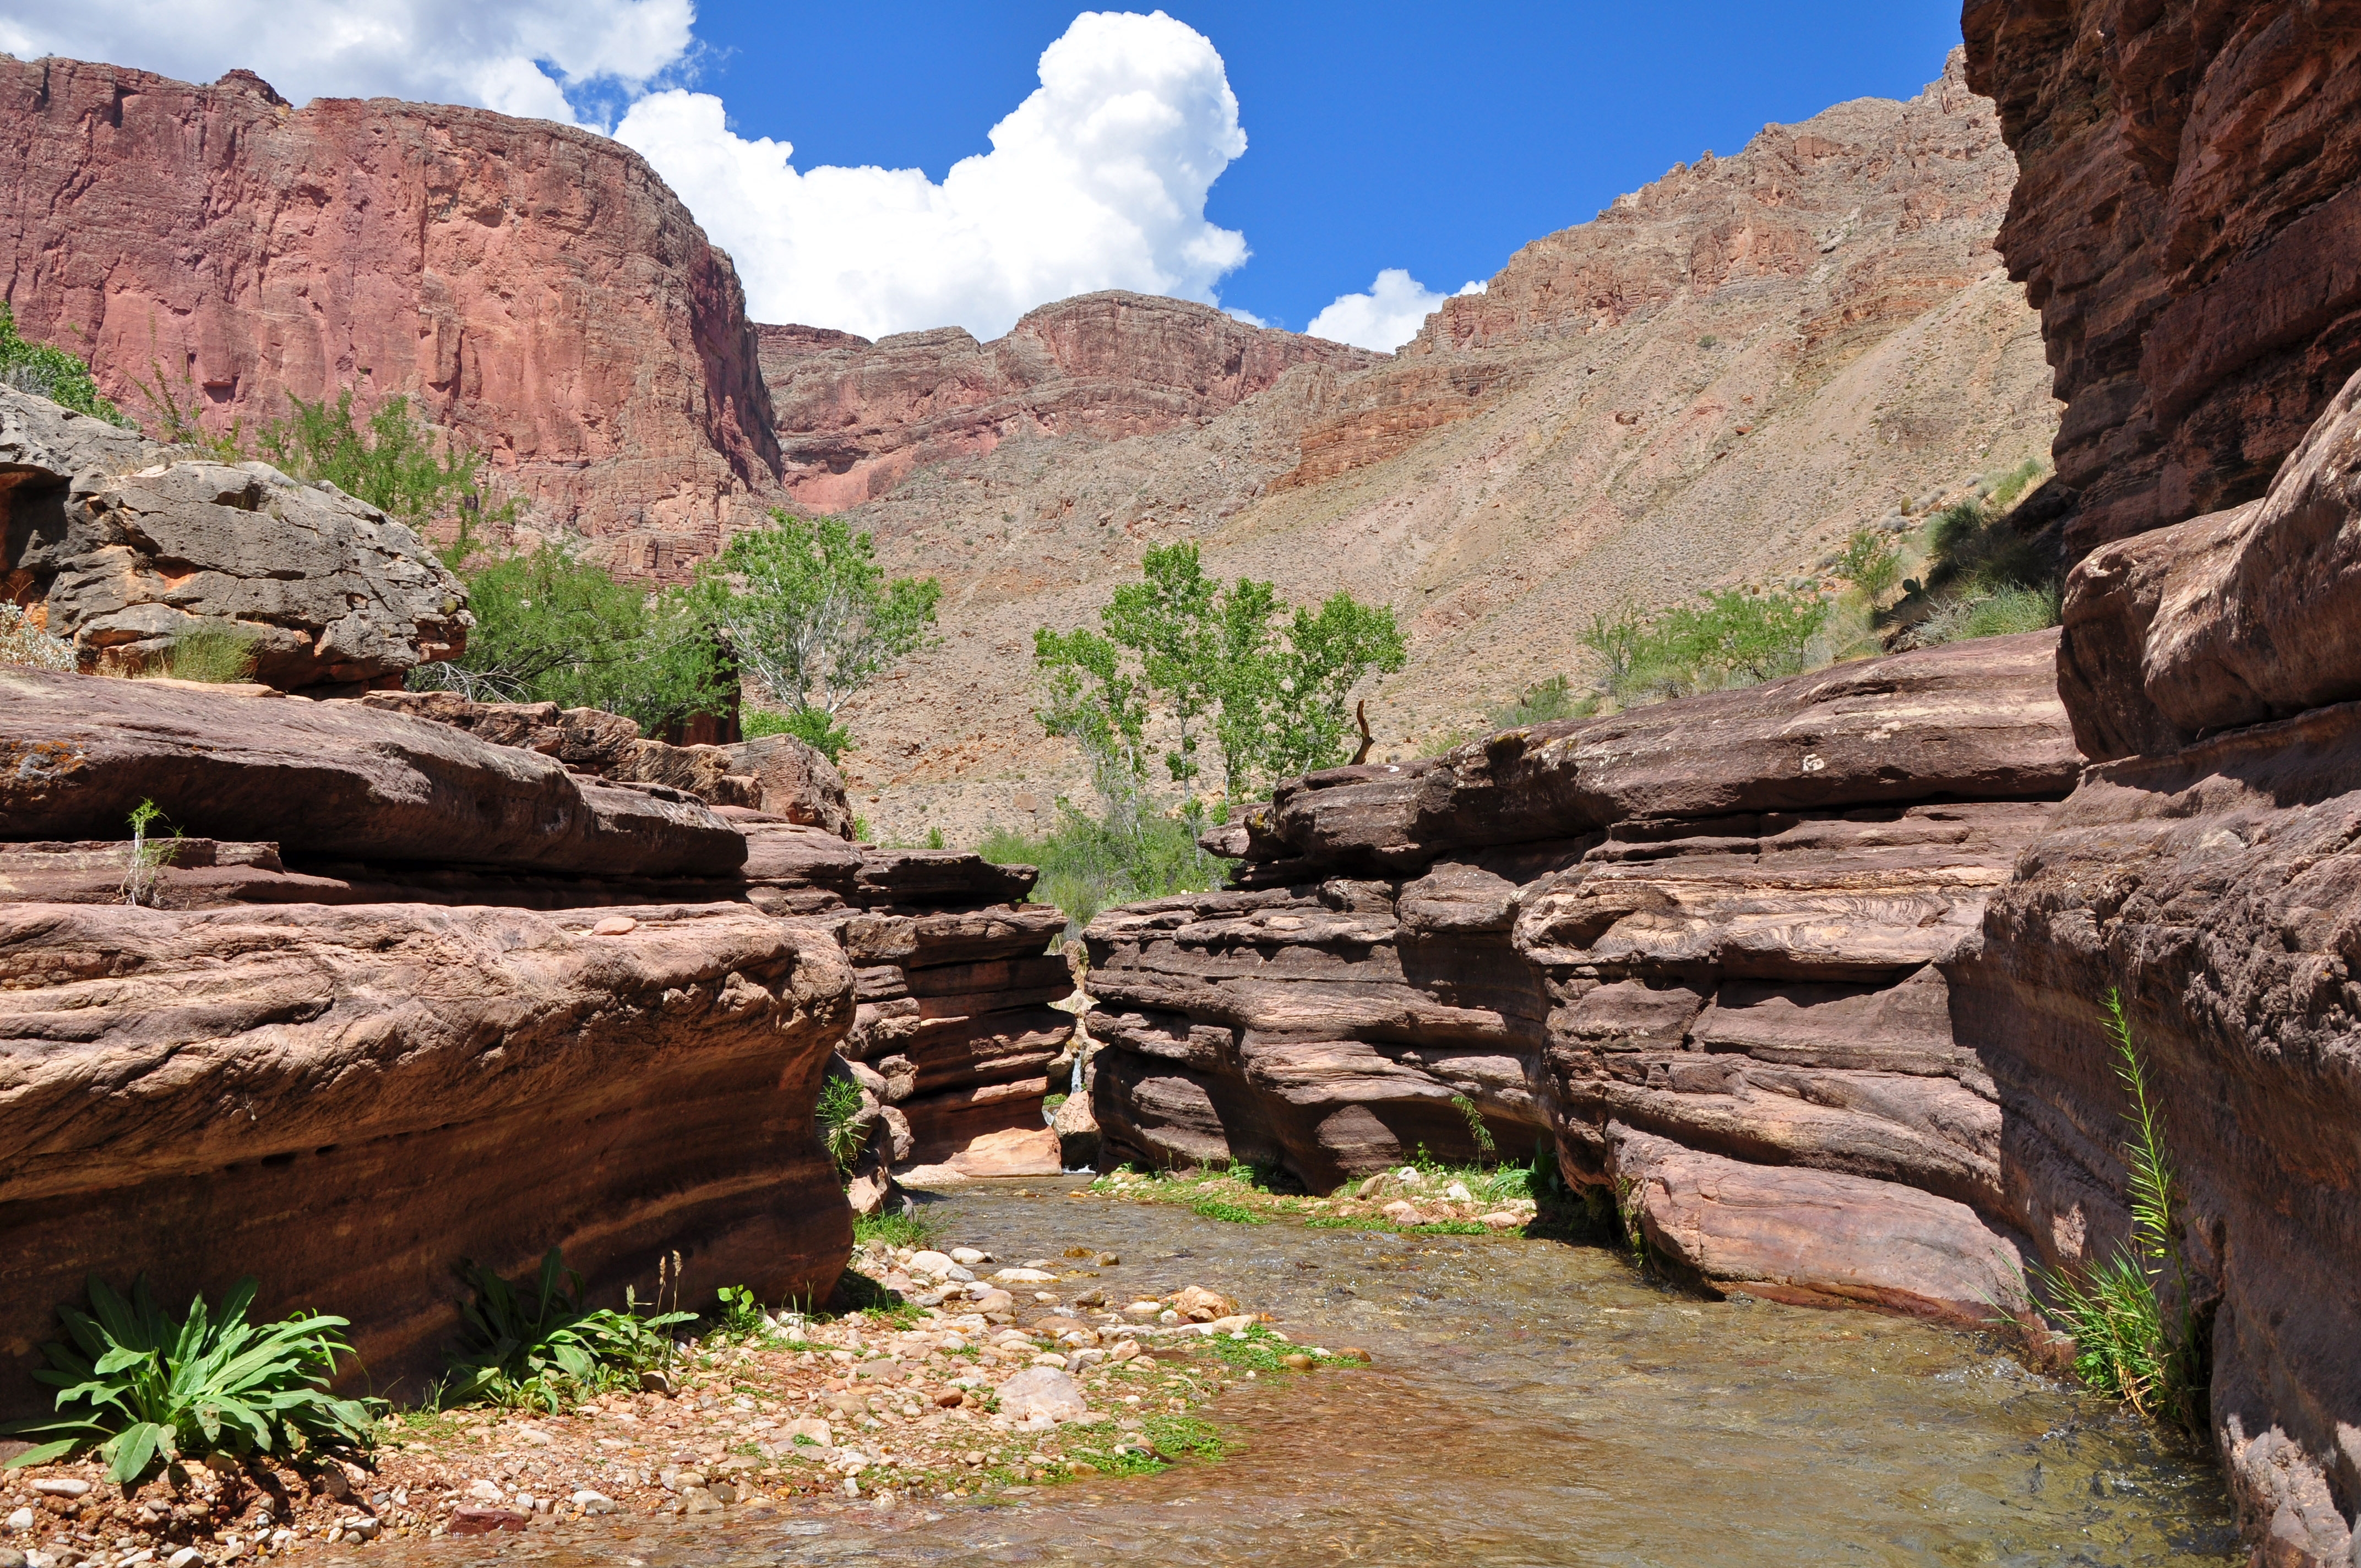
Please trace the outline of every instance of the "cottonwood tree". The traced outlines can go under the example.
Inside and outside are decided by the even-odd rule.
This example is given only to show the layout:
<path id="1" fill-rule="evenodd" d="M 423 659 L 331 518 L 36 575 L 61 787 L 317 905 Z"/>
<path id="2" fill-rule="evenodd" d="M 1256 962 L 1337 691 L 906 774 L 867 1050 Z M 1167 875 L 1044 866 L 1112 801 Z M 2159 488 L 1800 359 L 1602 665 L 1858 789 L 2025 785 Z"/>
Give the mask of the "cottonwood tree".
<path id="1" fill-rule="evenodd" d="M 844 703 L 895 663 L 930 642 L 941 590 L 938 579 L 887 578 L 874 561 L 872 535 L 855 534 L 836 519 L 803 520 L 774 510 L 771 525 L 737 535 L 700 577 L 711 623 L 727 634 L 741 669 L 787 711 L 786 729 L 834 758 L 850 738 L 836 718 Z"/>
<path id="2" fill-rule="evenodd" d="M 1222 811 L 1255 784 L 1340 763 L 1348 753 L 1350 693 L 1369 673 L 1401 669 L 1406 647 L 1391 608 L 1365 606 L 1340 592 L 1315 609 L 1284 605 L 1272 584 L 1245 578 L 1226 587 L 1205 576 L 1196 545 L 1181 543 L 1147 552 L 1140 582 L 1119 587 L 1101 618 L 1101 630 L 1037 630 L 1035 658 L 1045 700 L 1037 714 L 1048 733 L 1074 740 L 1083 749 L 1114 828 L 1136 833 L 1158 746 L 1167 780 L 1183 789 L 1182 811 L 1193 823 L 1201 815 L 1202 748 L 1209 737 L 1220 758 Z"/>

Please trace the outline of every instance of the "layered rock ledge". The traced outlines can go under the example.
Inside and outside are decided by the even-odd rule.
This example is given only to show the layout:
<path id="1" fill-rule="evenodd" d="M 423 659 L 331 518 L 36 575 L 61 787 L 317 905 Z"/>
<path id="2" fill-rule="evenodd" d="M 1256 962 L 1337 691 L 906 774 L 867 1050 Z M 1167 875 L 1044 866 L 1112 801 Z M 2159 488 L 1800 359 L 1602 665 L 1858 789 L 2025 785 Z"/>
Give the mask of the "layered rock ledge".
<path id="1" fill-rule="evenodd" d="M 852 1215 L 813 1117 L 827 1074 L 863 1074 L 871 1202 L 883 1199 L 895 1161 L 968 1157 L 1025 1175 L 1058 1167 L 1040 1098 L 1071 1036 L 1063 959 L 1041 956 L 1064 916 L 1025 902 L 1034 873 L 961 854 L 874 849 L 817 824 L 844 810 L 825 762 L 763 743 L 743 773 L 735 749 L 669 747 L 624 736 L 608 715 L 380 697 L 364 701 L 0 668 L 0 1143 L 17 1152 L 0 1185 L 0 1401 L 18 1414 L 38 1406 L 25 1372 L 88 1272 L 122 1283 L 145 1270 L 166 1293 L 218 1292 L 242 1272 L 264 1277 L 264 1312 L 302 1306 L 346 1314 L 379 1391 L 434 1373 L 456 1329 L 461 1258 L 519 1273 L 558 1245 L 600 1301 L 654 1297 L 656 1258 L 678 1253 L 685 1300 L 744 1283 L 770 1300 L 827 1297 L 846 1264 Z M 144 855 L 125 837 L 142 801 L 161 808 Z M 722 804 L 631 772 L 676 777 L 742 804 Z"/>
<path id="2" fill-rule="evenodd" d="M 1417 1148 L 1471 1156 L 1470 1106 L 1505 1150 L 1550 1145 L 1570 1178 L 1615 1196 L 1665 1255 L 1718 1288 L 1796 1299 L 1861 1300 L 1971 1322 L 2014 1294 L 2022 1242 L 2000 1180 L 2001 1113 L 1993 1080 L 1950 1026 L 1949 968 L 1980 947 L 1985 904 L 2074 783 L 2080 765 L 2052 674 L 2056 633 L 1934 649 L 1614 717 L 1513 730 L 1422 763 L 1334 770 L 1289 785 L 1216 842 L 1243 860 L 1238 891 L 1115 910 L 1088 929 L 1101 1056 L 1095 1108 L 1111 1140 L 1158 1162 L 1275 1159 L 1316 1189 L 1400 1161 Z"/>

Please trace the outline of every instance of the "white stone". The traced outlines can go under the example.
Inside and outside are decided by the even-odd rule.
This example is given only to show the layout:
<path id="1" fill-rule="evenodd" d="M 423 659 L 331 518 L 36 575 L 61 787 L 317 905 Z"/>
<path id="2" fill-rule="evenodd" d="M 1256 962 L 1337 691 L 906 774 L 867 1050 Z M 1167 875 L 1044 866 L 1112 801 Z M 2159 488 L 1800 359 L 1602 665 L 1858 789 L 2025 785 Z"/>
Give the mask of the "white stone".
<path id="1" fill-rule="evenodd" d="M 34 1512 L 30 1507 L 20 1507 L 5 1518 L 5 1528 L 12 1532 L 24 1532 L 33 1530 L 35 1519 Z"/>
<path id="2" fill-rule="evenodd" d="M 79 1498 L 92 1491 L 91 1483 L 76 1478 L 41 1478 L 31 1482 L 31 1489 L 36 1495 Z"/>
<path id="3" fill-rule="evenodd" d="M 906 1266 L 914 1276 L 921 1274 L 937 1278 L 949 1277 L 951 1271 L 959 1266 L 954 1260 L 945 1254 L 929 1249 L 915 1252 L 906 1261 Z"/>
<path id="4" fill-rule="evenodd" d="M 617 1511 L 617 1505 L 613 1500 L 593 1490 L 582 1489 L 572 1494 L 570 1501 L 586 1514 L 596 1515 L 608 1515 Z"/>
<path id="5" fill-rule="evenodd" d="M 1047 1271 L 1030 1267 L 1009 1267 L 998 1270 L 992 1277 L 996 1282 L 1004 1284 L 1036 1284 L 1054 1282 L 1058 1276 Z"/>
<path id="6" fill-rule="evenodd" d="M 1069 1420 L 1088 1412 L 1081 1387 L 1069 1373 L 1055 1365 L 1036 1365 L 1002 1383 L 997 1389 L 1003 1414 L 1026 1422 L 1045 1416 L 1050 1422 Z"/>
<path id="7" fill-rule="evenodd" d="M 961 1246 L 950 1249 L 950 1255 L 953 1262 L 964 1266 L 972 1267 L 977 1265 L 993 1261 L 992 1255 L 978 1249 Z"/>
<path id="8" fill-rule="evenodd" d="M 504 1495 L 498 1484 L 486 1479 L 479 1479 L 470 1484 L 467 1489 L 468 1496 L 478 1500 L 490 1503 L 497 1503 L 503 1500 Z"/>

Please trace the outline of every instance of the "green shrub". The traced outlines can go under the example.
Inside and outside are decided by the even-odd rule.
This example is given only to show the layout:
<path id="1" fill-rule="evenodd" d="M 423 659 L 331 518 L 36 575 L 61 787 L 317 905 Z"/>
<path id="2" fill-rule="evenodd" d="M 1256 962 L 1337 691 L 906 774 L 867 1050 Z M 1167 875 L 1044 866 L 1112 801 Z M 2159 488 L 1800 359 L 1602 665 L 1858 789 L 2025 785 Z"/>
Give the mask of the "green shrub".
<path id="1" fill-rule="evenodd" d="M 0 302 L 0 384 L 51 400 L 67 409 L 128 429 L 132 423 L 114 404 L 100 394 L 85 360 L 51 345 L 31 343 L 19 334 L 11 306 Z"/>
<path id="2" fill-rule="evenodd" d="M 0 601 L 0 663 L 69 672 L 79 668 L 73 643 L 33 624 L 26 609 L 11 602 Z"/>
<path id="3" fill-rule="evenodd" d="M 2122 1146 L 2132 1223 L 2130 1236 L 2113 1256 L 2077 1270 L 2036 1269 L 2033 1276 L 2076 1343 L 2075 1372 L 2086 1385 L 2127 1402 L 2136 1412 L 2201 1430 L 2204 1424 L 2203 1396 L 2207 1379 L 2205 1336 L 2179 1243 L 2175 1195 L 2178 1181 L 2167 1150 L 2163 1120 L 2147 1084 L 2144 1058 L 2136 1046 L 2119 991 L 2108 993 L 2104 1024 L 2129 1104 L 2123 1113 L 2132 1131 Z M 2176 1310 L 2169 1314 L 2157 1287 L 2170 1273 Z"/>
<path id="4" fill-rule="evenodd" d="M 1999 510 L 1968 499 L 1937 511 L 1927 526 L 1927 538 L 1931 565 L 1925 582 L 1928 590 L 1938 595 L 1989 594 L 2009 587 L 2029 587 L 2047 584 L 2058 577 L 2057 564 L 2041 540 L 2020 532 Z"/>
<path id="5" fill-rule="evenodd" d="M 1614 620 L 1599 619 L 1583 640 L 1608 659 L 1608 685 L 1622 706 L 1757 683 L 1800 672 L 1806 665 L 1808 649 L 1828 622 L 1832 607 L 1824 598 L 1784 593 L 1726 589 L 1704 593 L 1702 604 L 1677 606 L 1642 622 L 1635 610 L 1620 610 Z"/>
<path id="6" fill-rule="evenodd" d="M 1560 674 L 1528 685 L 1515 701 L 1487 709 L 1486 722 L 1492 733 L 1560 720 L 1592 717 L 1601 704 L 1596 693 L 1577 699 L 1573 694 L 1568 677 Z"/>
<path id="7" fill-rule="evenodd" d="M 750 708 L 741 715 L 741 733 L 746 740 L 776 734 L 791 735 L 823 753 L 832 763 L 838 762 L 851 742 L 850 729 L 837 724 L 831 716 L 820 708 L 808 707 L 782 712 L 765 708 Z"/>
<path id="8" fill-rule="evenodd" d="M 683 1311 L 642 1315 L 628 1293 L 626 1310 L 589 1309 L 581 1302 L 582 1277 L 564 1266 L 561 1249 L 552 1247 L 533 1280 L 520 1289 L 482 1266 L 466 1265 L 461 1273 L 477 1293 L 463 1312 L 463 1345 L 448 1358 L 457 1380 L 444 1400 L 453 1404 L 484 1401 L 504 1406 L 557 1411 L 668 1361 L 674 1345 L 664 1330 L 695 1321 L 695 1314 Z"/>
<path id="9" fill-rule="evenodd" d="M 2006 511 L 2044 476 L 2048 469 L 2039 460 L 2030 458 L 1995 482 L 1987 493 L 1987 506 L 1997 511 Z"/>
<path id="10" fill-rule="evenodd" d="M 866 1145 L 869 1129 L 858 1120 L 863 1105 L 861 1087 L 849 1076 L 829 1076 L 822 1084 L 816 1109 L 816 1121 L 822 1143 L 838 1168 L 840 1179 L 849 1179 L 853 1164 Z"/>
<path id="11" fill-rule="evenodd" d="M 1221 887 L 1227 878 L 1227 862 L 1202 850 L 1186 821 L 1155 815 L 1142 818 L 1136 831 L 1126 834 L 1107 822 L 1089 817 L 1060 799 L 1058 827 L 1046 836 L 1031 839 L 1000 828 L 988 833 L 975 852 L 994 864 L 1033 864 L 1041 873 L 1031 896 L 1035 902 L 1055 905 L 1068 913 L 1070 933 L 1086 926 L 1101 909 L 1117 905 Z"/>
<path id="12" fill-rule="evenodd" d="M 235 684 L 248 681 L 254 671 L 259 640 L 233 622 L 220 618 L 207 618 L 176 634 L 148 674 L 167 678 L 213 684 Z"/>
<path id="13" fill-rule="evenodd" d="M 355 421 L 354 390 L 346 387 L 335 399 L 310 402 L 290 396 L 291 415 L 265 425 L 257 436 L 258 454 L 293 477 L 328 482 L 417 531 L 455 513 L 480 513 L 483 504 L 480 454 L 454 441 L 441 453 L 433 433 L 413 414 L 406 396 L 389 397 L 362 425 Z M 471 540 L 472 519 L 463 519 L 462 540 Z"/>
<path id="14" fill-rule="evenodd" d="M 1927 645 L 2037 630 L 2059 624 L 2062 609 L 2062 593 L 2055 581 L 2036 588 L 2007 587 L 1993 592 L 1955 598 L 1920 626 L 1915 637 L 1919 644 Z"/>
<path id="15" fill-rule="evenodd" d="M 1901 582 L 1901 554 L 1882 532 L 1872 530 L 1855 531 L 1833 567 L 1836 575 L 1853 584 L 1867 598 L 1872 607 Z"/>
<path id="16" fill-rule="evenodd" d="M 34 1371 L 35 1379 L 58 1390 L 55 1419 L 16 1423 L 0 1431 L 48 1440 L 9 1461 L 9 1468 L 47 1463 L 94 1448 L 117 1484 L 131 1486 L 161 1463 L 222 1453 L 236 1456 L 368 1447 L 375 1439 L 372 1401 L 338 1399 L 328 1392 L 338 1357 L 352 1354 L 337 1332 L 348 1326 L 343 1318 L 304 1314 L 260 1326 L 244 1321 L 258 1287 L 253 1277 L 239 1279 L 214 1315 L 198 1295 L 178 1322 L 160 1310 L 143 1276 L 135 1280 L 127 1303 L 94 1274 L 87 1283 L 90 1313 L 63 1306 L 58 1312 L 72 1343 L 43 1345 L 49 1366 Z"/>
<path id="17" fill-rule="evenodd" d="M 471 558 L 460 570 L 477 621 L 460 659 L 419 666 L 409 677 L 412 689 L 452 689 L 478 701 L 556 702 L 561 707 L 589 707 L 627 715 L 647 733 L 696 713 L 718 711 L 728 700 L 730 685 L 710 625 L 688 590 L 675 589 L 654 596 L 613 579 L 603 568 L 579 559 L 565 544 L 545 543 L 524 554 Z"/>

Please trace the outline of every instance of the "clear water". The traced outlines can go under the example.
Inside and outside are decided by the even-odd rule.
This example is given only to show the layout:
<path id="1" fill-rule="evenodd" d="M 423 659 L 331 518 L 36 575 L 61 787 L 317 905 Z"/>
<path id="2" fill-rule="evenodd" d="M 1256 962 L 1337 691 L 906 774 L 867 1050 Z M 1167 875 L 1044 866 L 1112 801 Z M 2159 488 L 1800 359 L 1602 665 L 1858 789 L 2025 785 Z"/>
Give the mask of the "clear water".
<path id="1" fill-rule="evenodd" d="M 1010 1258 L 1090 1245 L 1124 1255 L 1102 1275 L 1111 1295 L 1206 1284 L 1274 1315 L 1293 1338 L 1372 1350 L 1375 1367 L 1244 1386 L 1211 1408 L 1234 1446 L 1219 1464 L 1183 1464 L 1156 1476 L 1070 1483 L 1019 1499 L 774 1514 L 733 1510 L 712 1524 L 601 1524 L 515 1541 L 504 1558 L 563 1563 L 694 1565 L 1010 1563 L 1598 1565 L 1700 1568 L 1848 1564 L 2221 1564 L 2239 1560 L 2226 1493 L 2209 1461 L 2074 1389 L 2028 1373 L 1979 1337 L 1865 1313 L 1705 1301 L 1650 1285 L 1611 1252 L 1509 1238 L 1433 1238 L 1221 1223 L 1170 1207 L 1074 1201 L 1035 1182 L 1033 1199 L 983 1183 L 931 1203 L 947 1236 Z M 461 1562 L 491 1547 L 445 1541 L 419 1555 Z"/>

